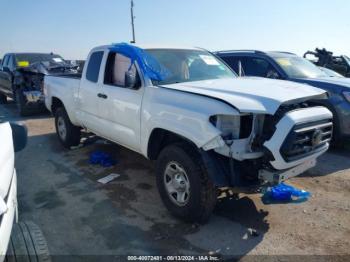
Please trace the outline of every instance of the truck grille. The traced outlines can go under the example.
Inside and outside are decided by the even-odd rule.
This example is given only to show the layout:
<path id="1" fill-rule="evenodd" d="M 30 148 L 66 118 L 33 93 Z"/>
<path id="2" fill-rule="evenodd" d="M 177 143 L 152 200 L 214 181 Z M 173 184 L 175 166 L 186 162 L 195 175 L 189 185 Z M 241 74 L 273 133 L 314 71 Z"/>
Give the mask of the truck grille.
<path id="1" fill-rule="evenodd" d="M 295 126 L 287 137 L 282 146 L 280 151 L 282 156 L 286 162 L 290 162 L 307 156 L 312 154 L 316 152 L 325 146 L 332 139 L 333 125 L 330 119 L 311 123 L 304 124 L 300 124 Z"/>

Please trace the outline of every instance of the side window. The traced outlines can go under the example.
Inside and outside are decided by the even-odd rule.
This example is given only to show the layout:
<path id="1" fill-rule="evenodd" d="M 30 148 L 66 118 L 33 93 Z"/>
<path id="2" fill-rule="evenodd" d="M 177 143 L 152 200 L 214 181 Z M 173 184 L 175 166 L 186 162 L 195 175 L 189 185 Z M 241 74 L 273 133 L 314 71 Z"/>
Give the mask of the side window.
<path id="1" fill-rule="evenodd" d="M 14 57 L 12 54 L 10 57 L 9 55 L 8 66 L 10 69 L 11 70 L 15 70 L 16 66 L 15 64 Z"/>
<path id="2" fill-rule="evenodd" d="M 240 58 L 235 56 L 228 56 L 226 57 L 220 57 L 236 72 L 234 73 L 239 74 L 239 69 L 238 65 Z"/>
<path id="3" fill-rule="evenodd" d="M 97 51 L 99 52 L 94 52 L 90 57 L 86 73 L 86 79 L 93 82 L 98 82 L 98 78 L 100 70 L 102 60 L 104 51 Z"/>
<path id="4" fill-rule="evenodd" d="M 141 86 L 141 83 L 140 78 L 135 65 L 131 63 L 131 59 L 128 57 L 118 53 L 112 52 L 110 52 L 108 57 L 105 72 L 104 84 L 113 85 L 121 87 L 126 87 L 126 73 L 131 73 L 132 75 L 136 75 L 136 85 L 137 87 Z"/>
<path id="5" fill-rule="evenodd" d="M 8 60 L 9 56 L 7 55 L 6 54 L 3 60 L 2 66 L 5 67 L 3 66 L 7 66 L 8 62 Z"/>
<path id="6" fill-rule="evenodd" d="M 260 58 L 248 57 L 243 57 L 245 58 L 241 58 L 241 64 L 243 69 L 246 76 L 253 76 L 273 78 L 279 78 L 279 76 L 277 72 L 274 68 L 269 62 L 265 60 Z"/>

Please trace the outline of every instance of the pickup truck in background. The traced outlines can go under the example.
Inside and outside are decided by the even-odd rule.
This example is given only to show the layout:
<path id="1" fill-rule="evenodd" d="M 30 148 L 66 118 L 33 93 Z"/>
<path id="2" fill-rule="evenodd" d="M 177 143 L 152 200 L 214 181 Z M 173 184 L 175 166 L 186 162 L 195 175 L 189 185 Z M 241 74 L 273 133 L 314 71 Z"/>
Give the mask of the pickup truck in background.
<path id="1" fill-rule="evenodd" d="M 44 102 L 44 98 L 42 92 L 44 75 L 55 75 L 71 73 L 76 74 L 78 66 L 74 66 L 68 63 L 60 56 L 55 54 L 33 53 L 11 53 L 5 55 L 0 66 L 0 103 L 7 103 L 7 97 L 12 98 L 17 104 L 19 114 L 23 116 L 27 116 L 34 113 L 39 112 L 45 109 Z"/>
<path id="2" fill-rule="evenodd" d="M 55 117 L 57 136 L 66 148 L 79 144 L 82 128 L 139 153 L 151 160 L 156 160 L 156 179 L 159 192 L 164 204 L 173 215 L 188 221 L 204 222 L 208 219 L 215 205 L 220 188 L 227 187 L 235 188 L 235 192 L 241 192 L 245 189 L 277 184 L 284 180 L 302 173 L 316 164 L 316 158 L 328 149 L 332 134 L 332 113 L 326 108 L 318 105 L 318 101 L 328 98 L 323 90 L 291 82 L 256 78 L 252 79 L 237 78 L 233 71 L 221 60 L 205 50 L 196 48 L 149 47 L 144 49 L 128 44 L 117 44 L 94 48 L 89 55 L 82 76 L 45 76 L 44 84 L 45 104 Z"/>

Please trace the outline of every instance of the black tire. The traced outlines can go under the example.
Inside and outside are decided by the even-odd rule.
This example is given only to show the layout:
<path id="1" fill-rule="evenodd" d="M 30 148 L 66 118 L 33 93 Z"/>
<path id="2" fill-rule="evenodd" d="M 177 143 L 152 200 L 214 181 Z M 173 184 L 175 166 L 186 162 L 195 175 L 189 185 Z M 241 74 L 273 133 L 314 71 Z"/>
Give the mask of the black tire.
<path id="1" fill-rule="evenodd" d="M 15 93 L 16 95 L 16 99 L 15 99 L 18 111 L 18 113 L 22 116 L 28 116 L 32 114 L 33 114 L 33 112 L 26 104 L 26 102 L 22 92 L 20 89 L 17 89 Z"/>
<path id="2" fill-rule="evenodd" d="M 46 241 L 41 231 L 37 225 L 32 222 L 21 222 L 13 226 L 13 227 L 10 241 L 7 254 L 5 258 L 6 262 L 14 261 L 43 262 L 50 262 L 51 258 Z"/>
<path id="3" fill-rule="evenodd" d="M 66 111 L 63 107 L 56 109 L 55 116 L 55 121 L 56 133 L 60 141 L 64 147 L 69 148 L 73 146 L 76 146 L 80 144 L 81 136 L 81 131 L 80 127 L 78 127 L 72 124 Z M 66 131 L 66 135 L 64 136 L 58 127 L 62 125 L 64 125 L 64 127 Z"/>
<path id="4" fill-rule="evenodd" d="M 344 143 L 343 138 L 341 134 L 340 127 L 339 118 L 338 120 L 337 114 L 335 110 L 329 106 L 327 106 L 327 110 L 328 109 L 332 112 L 333 116 L 333 132 L 332 139 L 330 143 L 330 146 L 334 149 L 340 149 L 344 148 Z"/>
<path id="5" fill-rule="evenodd" d="M 330 148 L 337 149 L 342 149 L 346 146 L 345 145 L 343 138 L 338 134 L 334 131 L 334 132 L 330 146 L 332 147 Z"/>
<path id="6" fill-rule="evenodd" d="M 215 206 L 217 199 L 217 189 L 209 178 L 207 173 L 203 167 L 202 161 L 196 149 L 185 143 L 180 143 L 167 146 L 161 152 L 157 160 L 156 175 L 158 189 L 162 200 L 167 209 L 176 217 L 188 222 L 192 222 L 203 223 L 207 222 Z M 174 162 L 179 164 L 186 174 L 188 178 L 190 189 L 189 196 L 187 202 L 181 206 L 175 203 L 171 196 L 165 186 L 166 175 L 165 175 L 167 167 L 172 165 Z"/>
<path id="7" fill-rule="evenodd" d="M 3 94 L 0 94 L 0 104 L 6 104 L 7 102 L 7 96 Z"/>

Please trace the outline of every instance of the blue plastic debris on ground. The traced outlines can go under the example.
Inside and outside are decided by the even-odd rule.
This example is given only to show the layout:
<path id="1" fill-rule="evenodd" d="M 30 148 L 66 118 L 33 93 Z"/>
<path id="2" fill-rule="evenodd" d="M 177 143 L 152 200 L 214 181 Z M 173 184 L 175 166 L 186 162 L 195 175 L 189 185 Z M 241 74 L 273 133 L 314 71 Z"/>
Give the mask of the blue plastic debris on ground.
<path id="1" fill-rule="evenodd" d="M 98 164 L 104 167 L 108 167 L 112 166 L 116 164 L 116 161 L 112 158 L 110 154 L 100 151 L 94 151 L 90 154 L 90 158 L 89 160 L 90 164 L 96 165 Z"/>
<path id="2" fill-rule="evenodd" d="M 144 74 L 152 80 L 160 81 L 164 80 L 171 75 L 170 71 L 165 67 L 159 63 L 156 59 L 145 50 L 133 45 L 126 43 L 119 43 L 117 44 L 113 44 L 110 48 L 111 51 L 114 51 L 124 55 L 130 58 L 132 63 L 129 70 L 136 60 Z"/>
<path id="3" fill-rule="evenodd" d="M 298 203 L 307 201 L 310 196 L 311 196 L 310 192 L 296 188 L 292 186 L 282 183 L 274 187 L 269 188 L 262 197 L 263 204 L 284 203 Z"/>

